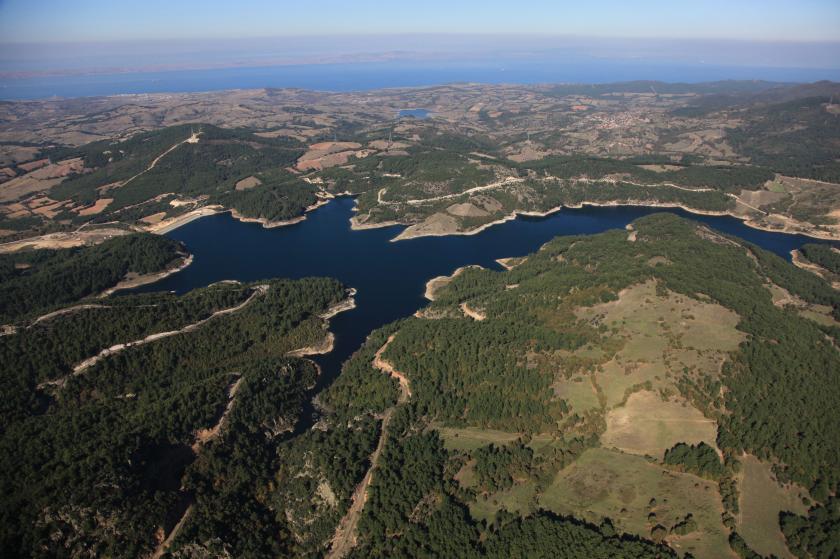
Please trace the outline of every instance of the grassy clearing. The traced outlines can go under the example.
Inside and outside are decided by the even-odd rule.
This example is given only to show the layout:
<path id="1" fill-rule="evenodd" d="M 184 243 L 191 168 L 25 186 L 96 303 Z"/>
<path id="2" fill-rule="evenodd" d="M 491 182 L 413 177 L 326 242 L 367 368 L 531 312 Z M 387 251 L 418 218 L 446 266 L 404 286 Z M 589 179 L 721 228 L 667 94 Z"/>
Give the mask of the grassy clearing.
<path id="1" fill-rule="evenodd" d="M 671 292 L 664 296 L 657 294 L 654 281 L 622 290 L 618 300 L 576 310 L 578 317 L 606 326 L 624 339 L 624 345 L 612 359 L 602 365 L 594 378 L 605 396 L 607 409 L 622 403 L 629 394 L 644 385 L 651 389 L 672 388 L 672 383 L 668 380 L 671 375 L 684 373 L 686 369 L 717 375 L 727 352 L 736 349 L 745 336 L 735 328 L 739 321 L 737 314 L 719 305 L 694 299 Z"/>
<path id="2" fill-rule="evenodd" d="M 523 435 L 520 433 L 470 427 L 456 428 L 446 427 L 434 427 L 438 431 L 444 441 L 444 445 L 447 450 L 472 451 L 476 449 L 490 444 L 503 445 L 516 440 Z"/>
<path id="3" fill-rule="evenodd" d="M 497 511 L 504 508 L 510 512 L 516 512 L 525 515 L 536 509 L 536 485 L 532 482 L 526 482 L 515 485 L 507 490 L 498 492 L 485 497 L 478 497 L 476 501 L 470 504 L 470 515 L 477 520 L 487 520 L 492 521 Z"/>
<path id="4" fill-rule="evenodd" d="M 765 185 L 768 190 L 772 192 L 779 193 L 786 193 L 787 190 L 782 182 L 772 181 Z"/>
<path id="5" fill-rule="evenodd" d="M 547 454 L 554 448 L 558 446 L 563 447 L 562 440 L 558 441 L 557 437 L 553 434 L 549 433 L 544 433 L 542 434 L 537 434 L 533 436 L 527 446 L 531 448 L 536 455 Z"/>
<path id="6" fill-rule="evenodd" d="M 715 421 L 704 417 L 701 412 L 683 400 L 675 398 L 669 401 L 663 401 L 658 394 L 648 391 L 642 391 L 632 394 L 624 405 L 610 411 L 607 415 L 607 430 L 601 438 L 602 446 L 609 448 L 616 448 L 628 453 L 662 458 L 664 451 L 679 442 L 694 444 L 704 441 L 711 446 L 715 446 L 717 428 Z"/>
<path id="7" fill-rule="evenodd" d="M 476 449 L 490 444 L 503 445 L 513 442 L 522 437 L 523 433 L 510 432 L 472 427 L 466 427 L 460 428 L 433 426 L 439 433 L 447 450 L 471 452 Z M 556 435 L 549 433 L 541 433 L 533 435 L 527 445 L 538 454 L 547 452 L 558 443 Z"/>
<path id="8" fill-rule="evenodd" d="M 558 473 L 554 481 L 539 499 L 539 506 L 563 514 L 572 514 L 597 523 L 604 517 L 610 517 L 618 529 L 649 538 L 652 526 L 659 524 L 669 529 L 688 513 L 693 515 L 699 526 L 697 531 L 685 536 L 668 536 L 668 542 L 682 553 L 689 551 L 698 559 L 732 557 L 727 540 L 728 533 L 721 522 L 722 503 L 715 483 L 692 475 L 669 471 L 640 457 L 600 448 L 586 451 L 575 463 Z M 648 520 L 651 513 L 656 517 Z"/>
<path id="9" fill-rule="evenodd" d="M 475 470 L 476 460 L 470 460 L 462 467 L 454 477 L 454 478 L 461 486 L 466 488 L 474 486 L 477 481 Z"/>
<path id="10" fill-rule="evenodd" d="M 557 379 L 553 385 L 553 387 L 556 397 L 562 399 L 566 400 L 571 409 L 578 413 L 583 413 L 591 409 L 599 409 L 600 405 L 595 387 L 593 386 L 590 375 L 581 375 L 577 374 L 568 379 L 564 378 Z"/>
<path id="11" fill-rule="evenodd" d="M 821 325 L 832 327 L 840 327 L 840 322 L 834 319 L 830 314 L 830 308 L 822 305 L 808 305 L 810 307 L 799 311 L 799 315 L 815 322 Z M 828 312 L 824 309 L 829 309 Z"/>
<path id="12" fill-rule="evenodd" d="M 648 363 L 635 361 L 626 362 L 617 357 L 604 365 L 601 371 L 594 376 L 596 384 L 604 393 L 607 409 L 621 404 L 630 393 L 642 388 L 655 389 L 665 388 L 667 385 L 664 368 L 661 364 Z"/>
<path id="13" fill-rule="evenodd" d="M 770 465 L 762 462 L 753 456 L 746 455 L 741 459 L 742 469 L 738 477 L 738 486 L 740 491 L 738 525 L 738 532 L 755 551 L 766 556 L 771 554 L 789 559 L 793 557 L 787 548 L 779 526 L 779 511 L 790 511 L 802 515 L 806 513 L 807 508 L 802 501 L 802 497 L 808 495 L 805 490 L 795 485 L 780 487 L 771 471 Z"/>
<path id="14" fill-rule="evenodd" d="M 770 282 L 767 286 L 771 293 L 774 305 L 781 307 L 793 307 L 800 316 L 824 326 L 840 326 L 832 315 L 832 308 L 829 306 L 809 303 L 779 286 Z"/>

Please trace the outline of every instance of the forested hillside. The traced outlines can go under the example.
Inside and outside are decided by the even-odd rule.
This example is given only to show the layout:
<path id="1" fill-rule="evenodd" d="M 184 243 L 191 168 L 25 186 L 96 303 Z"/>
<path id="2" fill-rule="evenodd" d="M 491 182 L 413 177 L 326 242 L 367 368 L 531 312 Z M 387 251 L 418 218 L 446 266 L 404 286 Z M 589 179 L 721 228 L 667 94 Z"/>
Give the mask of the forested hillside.
<path id="1" fill-rule="evenodd" d="M 90 296 L 94 296 L 112 287 L 129 275 L 144 275 L 163 271 L 186 256 L 184 248 L 178 243 L 169 239 L 147 234 L 117 236 L 96 246 L 54 250 L 22 251 L 0 255 L 0 322 L 6 323 L 13 322 L 25 317 L 34 317 L 52 309 Z"/>
<path id="2" fill-rule="evenodd" d="M 311 360 L 287 356 L 291 351 L 323 344 L 327 325 L 320 315 L 346 297 L 345 289 L 333 279 L 307 279 L 298 281 L 272 280 L 251 284 L 223 283 L 178 296 L 170 294 L 116 296 L 52 316 L 0 338 L 3 382 L 8 394 L 3 403 L 0 469 L 3 473 L 2 530 L 0 541 L 4 556 L 139 556 L 151 554 L 182 518 L 190 530 L 212 531 L 241 554 L 252 548 L 276 555 L 285 522 L 274 518 L 262 497 L 277 466 L 277 450 L 297 421 L 304 400 L 318 372 Z M 221 505 L 235 508 L 244 525 L 225 524 L 225 531 L 211 528 Z"/>
<path id="3" fill-rule="evenodd" d="M 632 231 L 614 231 L 589 237 L 558 238 L 503 272 L 468 268 L 435 292 L 435 301 L 416 315 L 373 334 L 321 400 L 334 412 L 384 414 L 389 424 L 360 519 L 353 557 L 510 555 L 527 557 L 565 541 L 571 556 L 664 556 L 672 552 L 649 541 L 698 557 L 726 557 L 785 544 L 783 533 L 799 539 L 789 549 L 804 556 L 808 545 L 822 558 L 837 524 L 828 513 L 806 511 L 807 506 L 829 506 L 838 486 L 840 432 L 824 412 L 838 396 L 838 327 L 812 321 L 776 299 L 781 289 L 818 308 L 840 309 L 840 297 L 825 282 L 763 250 L 670 215 L 656 215 L 634 222 Z M 753 503 L 754 463 L 768 473 L 762 491 L 801 495 L 766 517 L 755 516 Z M 399 400 L 384 379 L 388 371 L 406 380 Z"/>

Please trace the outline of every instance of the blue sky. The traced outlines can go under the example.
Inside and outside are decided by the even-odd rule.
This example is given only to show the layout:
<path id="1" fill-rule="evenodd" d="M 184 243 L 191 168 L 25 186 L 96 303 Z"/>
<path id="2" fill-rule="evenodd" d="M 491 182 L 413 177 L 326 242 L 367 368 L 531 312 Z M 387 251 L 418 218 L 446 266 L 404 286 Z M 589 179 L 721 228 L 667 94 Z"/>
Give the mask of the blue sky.
<path id="1" fill-rule="evenodd" d="M 0 0 L 0 43 L 26 43 L 166 39 L 237 38 L 301 35 L 362 35 L 394 33 L 511 34 L 574 35 L 596 37 L 691 38 L 779 41 L 840 41 L 840 0 L 553 0 L 485 0 L 481 1 L 427 0 L 420 2 L 355 0 L 72 0 Z"/>

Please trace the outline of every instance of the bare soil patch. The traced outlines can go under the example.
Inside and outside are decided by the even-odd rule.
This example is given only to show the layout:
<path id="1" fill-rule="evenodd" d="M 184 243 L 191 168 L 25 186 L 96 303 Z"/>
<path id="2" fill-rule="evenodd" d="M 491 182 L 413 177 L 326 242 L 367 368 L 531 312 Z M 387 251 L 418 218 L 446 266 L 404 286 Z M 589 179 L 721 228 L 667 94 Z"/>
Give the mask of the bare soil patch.
<path id="1" fill-rule="evenodd" d="M 250 176 L 237 182 L 235 186 L 235 190 L 239 191 L 246 190 L 256 187 L 262 184 L 259 178 L 254 176 Z"/>
<path id="2" fill-rule="evenodd" d="M 411 144 L 403 142 L 395 141 L 389 142 L 386 140 L 375 140 L 368 143 L 368 146 L 373 149 L 380 150 L 402 150 L 408 148 Z"/>
<path id="3" fill-rule="evenodd" d="M 518 162 L 522 162 L 543 159 L 552 153 L 532 145 L 523 145 L 520 149 L 509 154 L 508 158 L 513 161 Z"/>
<path id="4" fill-rule="evenodd" d="M 33 161 L 19 164 L 18 167 L 26 172 L 30 172 L 45 166 L 49 164 L 49 159 L 47 158 L 37 160 Z"/>
<path id="5" fill-rule="evenodd" d="M 113 202 L 113 198 L 99 198 L 93 206 L 86 208 L 82 209 L 77 213 L 81 216 L 86 216 L 99 214 L 103 211 Z"/>
<path id="6" fill-rule="evenodd" d="M 56 233 L 0 244 L 0 253 L 6 253 L 28 248 L 35 249 L 53 249 L 68 248 L 99 243 L 116 236 L 128 234 L 132 232 L 126 229 L 108 228 L 99 229 L 84 229 L 80 231 Z"/>
<path id="7" fill-rule="evenodd" d="M 483 217 L 489 215 L 488 212 L 468 202 L 464 202 L 466 203 L 454 204 L 448 207 L 446 211 L 452 215 L 462 217 Z"/>
<path id="8" fill-rule="evenodd" d="M 82 158 L 74 158 L 45 166 L 31 173 L 32 177 L 42 180 L 56 178 L 63 178 L 73 173 L 81 173 L 84 169 L 84 163 Z"/>
<path id="9" fill-rule="evenodd" d="M 740 201 L 750 206 L 761 207 L 773 204 L 787 197 L 787 194 L 783 192 L 776 192 L 769 190 L 762 190 L 754 191 L 742 190 L 738 197 Z"/>
<path id="10" fill-rule="evenodd" d="M 400 240 L 423 236 L 443 236 L 453 234 L 459 231 L 459 221 L 454 217 L 444 213 L 435 213 L 428 217 L 421 223 L 410 226 L 393 240 Z"/>
<path id="11" fill-rule="evenodd" d="M 351 157 L 362 158 L 366 157 L 372 153 L 370 150 L 347 150 L 349 151 L 331 152 L 326 152 L 322 155 L 314 156 L 322 152 L 312 151 L 306 153 L 297 163 L 296 168 L 301 171 L 320 170 L 340 165 L 344 165 L 349 161 Z M 310 159 L 303 159 L 310 155 Z"/>
<path id="12" fill-rule="evenodd" d="M 46 191 L 62 181 L 60 178 L 46 179 L 38 179 L 29 174 L 14 178 L 0 185 L 0 202 L 6 202 L 22 198 L 27 195 L 38 192 Z"/>
<path id="13" fill-rule="evenodd" d="M 142 222 L 150 225 L 159 223 L 166 215 L 166 212 L 159 212 L 142 218 L 139 220 Z"/>

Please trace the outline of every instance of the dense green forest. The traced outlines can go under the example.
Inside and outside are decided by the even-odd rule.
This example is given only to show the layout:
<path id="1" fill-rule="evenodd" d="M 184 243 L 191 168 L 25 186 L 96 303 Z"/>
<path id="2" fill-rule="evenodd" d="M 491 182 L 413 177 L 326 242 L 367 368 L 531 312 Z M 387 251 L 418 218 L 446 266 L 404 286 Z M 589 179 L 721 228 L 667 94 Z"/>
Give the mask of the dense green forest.
<path id="1" fill-rule="evenodd" d="M 390 187 L 388 199 L 394 201 L 429 197 L 436 194 L 446 194 L 459 192 L 491 182 L 495 176 L 490 170 L 481 168 L 467 152 L 459 152 L 460 143 L 455 142 L 442 149 L 440 145 L 422 145 L 411 148 L 407 155 L 383 157 L 368 157 L 354 162 L 353 174 L 368 176 L 363 185 L 364 190 L 374 191 L 386 187 Z M 443 143 L 445 139 L 438 139 L 437 144 Z"/>
<path id="2" fill-rule="evenodd" d="M 72 177 L 49 192 L 56 199 L 71 199 L 91 203 L 98 197 L 97 188 L 120 181 L 131 181 L 107 192 L 115 199 L 109 211 L 146 201 L 158 195 L 172 192 L 185 195 L 211 194 L 233 188 L 236 182 L 258 171 L 283 167 L 292 163 L 303 153 L 302 146 L 295 140 L 263 138 L 245 130 L 225 129 L 205 124 L 176 126 L 140 134 L 118 143 L 100 142 L 89 144 L 75 150 L 62 149 L 61 157 L 84 156 L 86 167 L 93 168 L 93 172 Z M 175 145 L 189 138 L 192 132 L 200 133 L 197 143 L 182 143 L 163 157 L 156 159 Z M 48 152 L 48 157 L 59 159 Z M 149 167 L 157 159 L 155 167 Z"/>
<path id="3" fill-rule="evenodd" d="M 811 178 L 831 182 L 840 182 L 840 165 L 837 161 L 837 147 L 840 140 L 840 128 L 837 115 L 826 111 L 825 106 L 831 100 L 827 97 L 812 97 L 746 110 L 744 116 L 746 122 L 738 128 L 728 130 L 727 137 L 735 149 L 749 156 L 754 163 L 788 175 Z"/>
<path id="4" fill-rule="evenodd" d="M 2 532 L 0 539 L 5 555 L 72 555 L 86 548 L 96 555 L 133 556 L 149 553 L 156 544 L 155 530 L 169 531 L 186 506 L 193 506 L 188 533 L 203 534 L 222 521 L 226 524 L 225 543 L 239 554 L 261 549 L 275 553 L 281 543 L 262 536 L 278 532 L 262 498 L 276 455 L 266 436 L 283 441 L 281 434 L 296 422 L 303 400 L 318 371 L 309 360 L 284 357 L 289 351 L 319 342 L 325 335 L 323 320 L 317 316 L 346 296 L 344 288 L 332 279 L 308 279 L 296 281 L 274 280 L 247 285 L 223 284 L 183 295 L 144 295 L 102 300 L 115 309 L 93 309 L 57 316 L 30 329 L 3 338 L 4 350 L 29 370 L 30 380 L 17 382 L 27 401 L 10 410 L 3 422 L 0 469 L 3 473 Z M 86 351 L 99 345 L 206 319 L 215 310 L 237 306 L 237 311 L 213 318 L 205 325 L 113 354 L 81 372 L 65 376 L 59 384 L 35 386 L 35 379 L 56 377 Z M 215 504 L 236 502 L 255 521 L 237 525 L 217 518 Z M 27 364 L 20 353 L 40 339 L 50 349 L 44 361 Z M 209 435 L 203 450 L 199 432 L 218 423 L 233 401 L 220 438 Z M 212 481 L 228 475 L 228 486 Z M 188 474 L 182 490 L 181 478 L 186 468 Z M 15 376 L 17 370 L 4 371 L 4 375 Z"/>
<path id="5" fill-rule="evenodd" d="M 139 234 L 116 237 L 94 246 L 54 250 L 21 251 L 13 253 L 0 254 L 0 321 L 5 323 L 40 314 L 59 306 L 97 294 L 115 285 L 130 272 L 142 275 L 161 271 L 180 257 L 185 255 L 183 247 L 175 241 L 154 235 Z"/>
<path id="6" fill-rule="evenodd" d="M 250 294 L 251 288 L 227 284 L 214 286 L 178 297 L 171 294 L 133 295 L 112 298 L 94 303 L 20 329 L 17 334 L 0 337 L 0 359 L 5 366 L 0 373 L 4 385 L 14 387 L 0 405 L 0 416 L 6 421 L 26 416 L 44 405 L 44 400 L 35 389 L 37 385 L 56 381 L 71 373 L 74 366 L 103 349 L 121 342 L 142 339 L 149 335 L 179 329 L 207 318 L 214 312 L 241 304 Z"/>
<path id="7" fill-rule="evenodd" d="M 679 443 L 670 449 L 666 450 L 664 457 L 664 463 L 668 465 L 674 466 L 701 476 L 713 479 L 718 479 L 723 476 L 724 470 L 716 451 L 710 446 L 703 442 L 696 445 L 689 445 L 685 443 Z"/>
<path id="8" fill-rule="evenodd" d="M 788 513 L 783 513 L 780 520 L 782 529 L 791 551 L 801 558 L 830 558 L 840 556 L 840 501 L 834 496 L 827 499 L 825 505 L 816 505 L 810 508 L 806 517 Z"/>
<path id="9" fill-rule="evenodd" d="M 775 175 L 767 168 L 745 166 L 685 166 L 677 170 L 670 170 L 662 172 L 655 172 L 638 166 L 637 161 L 577 156 L 555 156 L 521 164 L 520 168 L 533 170 L 562 179 L 568 179 L 583 176 L 593 179 L 600 179 L 610 175 L 620 174 L 624 180 L 648 184 L 674 183 L 681 186 L 697 188 L 703 187 L 716 189 L 725 192 L 738 192 L 742 189 L 758 189 Z"/>
<path id="10" fill-rule="evenodd" d="M 268 171 L 259 175 L 262 182 L 258 187 L 245 190 L 233 190 L 219 194 L 210 199 L 214 202 L 235 210 L 240 214 L 249 217 L 262 218 L 272 221 L 288 220 L 302 215 L 307 207 L 315 204 L 318 200 L 316 194 L 317 188 L 310 184 L 299 180 L 293 174 L 283 171 Z"/>
<path id="11" fill-rule="evenodd" d="M 521 443 L 519 444 L 499 447 L 493 444 L 478 449 L 472 453 L 472 458 L 476 461 L 475 470 L 478 480 L 478 487 L 488 492 L 493 492 L 510 488 L 514 483 L 515 478 L 529 478 L 534 456 L 533 450 Z"/>
<path id="12" fill-rule="evenodd" d="M 806 259 L 824 268 L 834 275 L 840 276 L 840 251 L 827 244 L 821 244 L 809 243 L 804 245 L 799 249 Z"/>

